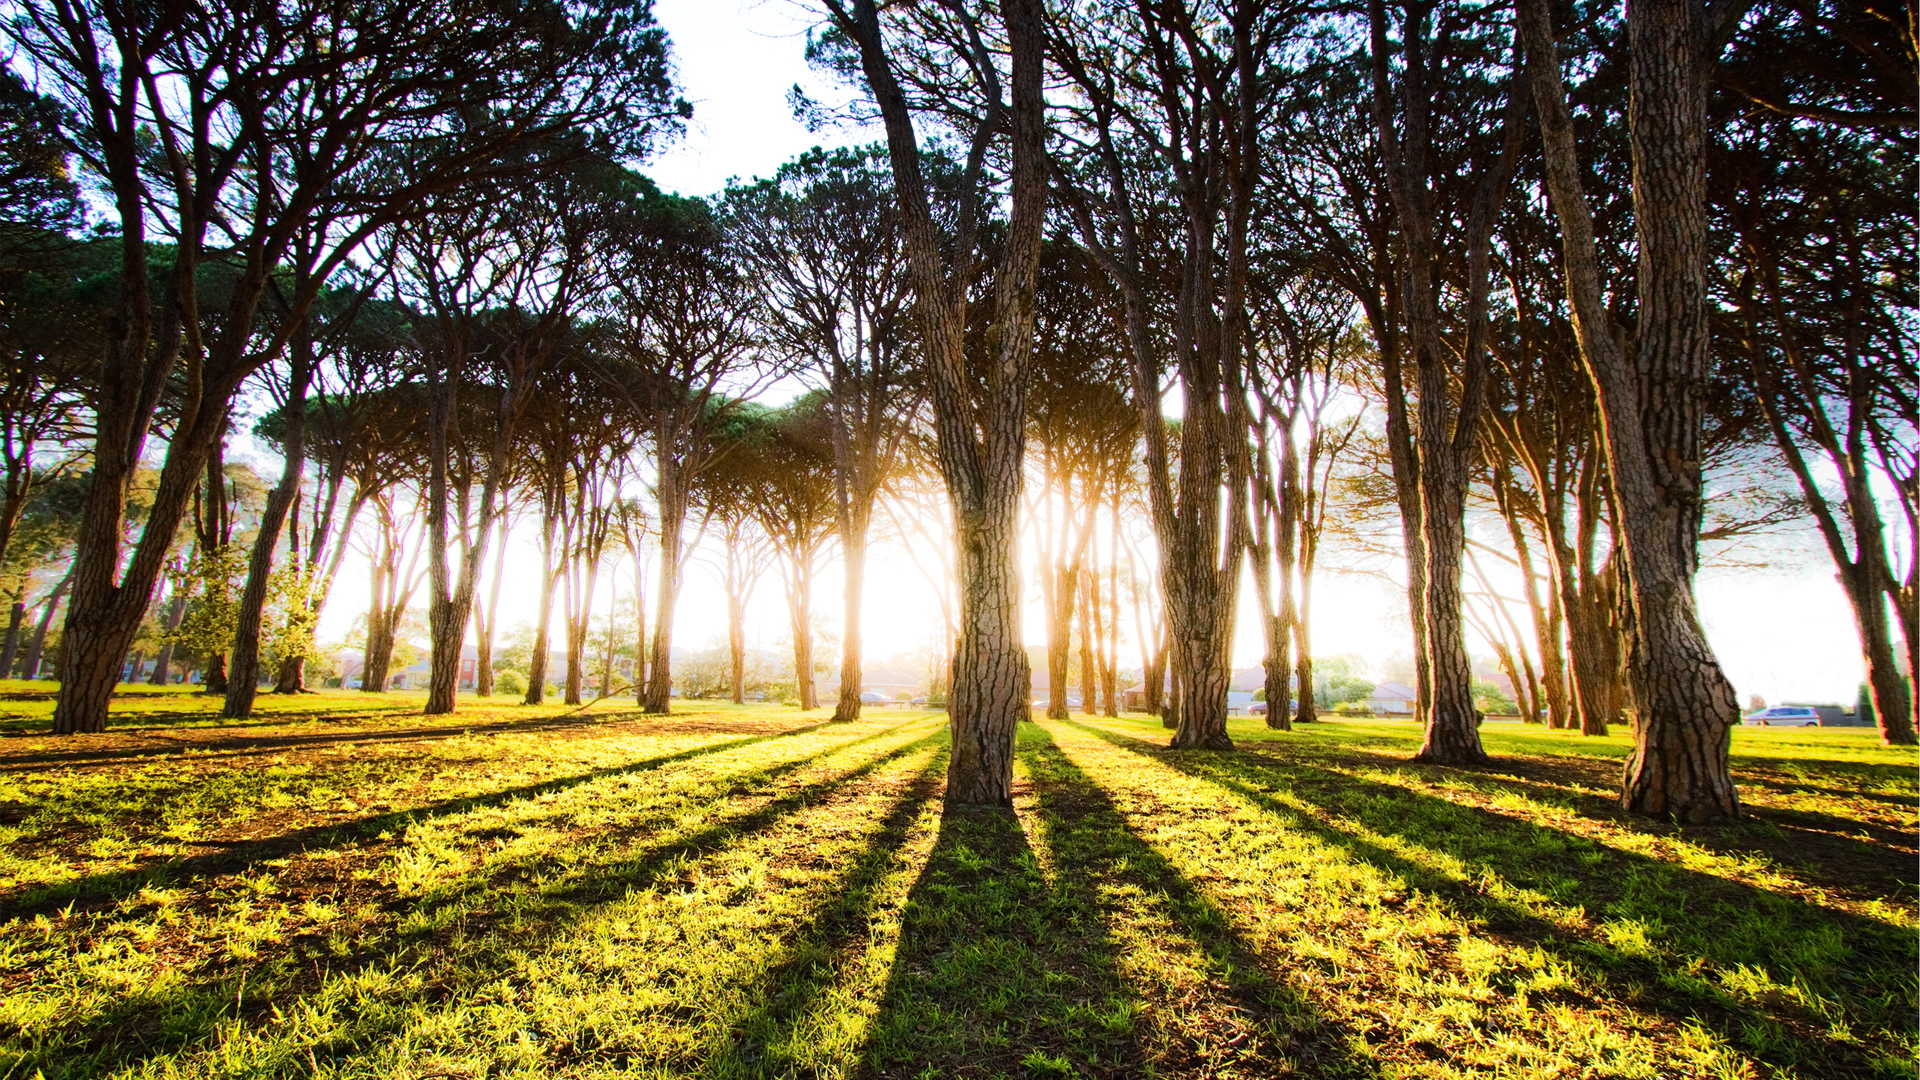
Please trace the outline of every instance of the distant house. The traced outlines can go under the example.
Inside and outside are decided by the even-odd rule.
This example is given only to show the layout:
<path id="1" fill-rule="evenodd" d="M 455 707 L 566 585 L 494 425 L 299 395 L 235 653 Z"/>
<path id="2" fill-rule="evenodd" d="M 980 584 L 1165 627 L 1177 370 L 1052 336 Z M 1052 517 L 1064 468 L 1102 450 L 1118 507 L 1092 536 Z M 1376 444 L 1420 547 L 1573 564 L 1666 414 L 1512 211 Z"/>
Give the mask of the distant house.
<path id="1" fill-rule="evenodd" d="M 1364 702 L 1373 713 L 1380 715 L 1411 715 L 1416 711 L 1417 691 L 1401 683 L 1390 681 L 1378 684 Z"/>

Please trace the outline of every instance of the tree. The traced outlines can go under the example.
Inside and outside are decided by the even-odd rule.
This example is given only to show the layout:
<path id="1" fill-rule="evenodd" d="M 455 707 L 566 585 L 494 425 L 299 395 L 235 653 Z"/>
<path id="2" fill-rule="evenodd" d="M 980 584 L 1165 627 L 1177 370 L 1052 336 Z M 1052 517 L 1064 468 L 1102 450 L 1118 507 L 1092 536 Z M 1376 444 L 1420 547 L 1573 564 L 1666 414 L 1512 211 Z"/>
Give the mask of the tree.
<path id="1" fill-rule="evenodd" d="M 1561 230 L 1563 272 L 1583 364 L 1596 389 L 1624 568 L 1625 610 L 1630 613 L 1627 668 L 1637 714 L 1635 745 L 1626 766 L 1621 805 L 1631 811 L 1697 822 L 1737 816 L 1741 810 L 1728 765 L 1729 732 L 1738 719 L 1738 700 L 1704 634 L 1693 593 L 1701 512 L 1702 411 L 1709 342 L 1706 295 L 1706 79 L 1712 62 L 1746 4 L 1715 5 L 1712 15 L 1688 0 L 1638 0 L 1628 13 L 1631 94 L 1628 116 L 1633 165 L 1633 205 L 1639 254 L 1635 283 L 1638 308 L 1632 347 L 1605 305 L 1594 234 L 1548 9 L 1542 0 L 1521 0 L 1519 22 L 1547 165 L 1548 190 Z"/>
<path id="2" fill-rule="evenodd" d="M 642 709 L 659 714 L 670 712 L 672 628 L 688 550 L 684 530 L 695 482 L 724 450 L 725 442 L 713 436 L 775 370 L 756 354 L 757 299 L 710 205 L 700 200 L 652 194 L 631 204 L 610 238 L 612 266 L 600 299 L 604 348 L 598 357 L 597 374 L 618 398 L 652 450 L 656 515 L 652 528 L 660 550 L 654 632 Z"/>
<path id="3" fill-rule="evenodd" d="M 66 143 L 103 182 L 119 222 L 119 285 L 101 377 L 94 389 L 93 483 L 80 538 L 54 729 L 62 733 L 103 730 L 113 681 L 147 607 L 177 527 L 242 381 L 279 355 L 324 285 L 376 232 L 484 179 L 519 167 L 512 149 L 555 132 L 617 132 L 626 146 L 645 141 L 680 113 L 671 96 L 664 38 L 645 9 L 623 4 L 478 9 L 452 3 L 240 4 L 195 8 L 192 18 L 150 17 L 112 1 L 25 0 L 3 30 L 74 118 Z M 155 414 L 177 372 L 185 372 L 148 528 L 125 560 L 121 533 L 130 479 L 144 452 Z M 302 283 L 272 333 L 258 341 L 253 329 L 270 281 L 281 272 Z M 223 260 L 236 271 L 216 318 L 196 286 L 200 265 Z M 154 288 L 150 228 L 172 243 L 171 280 Z M 448 79 L 485 58 L 487 77 Z"/>
<path id="4" fill-rule="evenodd" d="M 727 212 L 738 252 L 760 290 L 769 344 L 793 355 L 796 373 L 821 388 L 833 455 L 835 510 L 844 570 L 842 649 L 835 721 L 855 720 L 861 709 L 862 614 L 866 555 L 874 508 L 883 486 L 897 470 L 907 431 L 924 398 L 924 381 L 917 376 L 901 224 L 883 147 L 827 152 L 815 150 L 784 166 L 771 178 L 727 194 Z"/>
<path id="5" fill-rule="evenodd" d="M 1030 673 L 1018 623 L 1019 589 L 1014 551 L 1024 449 L 1024 405 L 1033 330 L 1033 298 L 1046 206 L 1043 4 L 1036 0 L 1001 0 L 996 24 L 983 13 L 962 8 L 889 10 L 885 22 L 875 0 L 826 0 L 836 40 L 843 44 L 841 71 L 861 73 L 885 126 L 929 386 L 940 467 L 952 504 L 957 538 L 960 623 L 948 712 L 953 738 L 945 798 L 950 804 L 1010 804 L 1016 724 L 1027 714 Z M 954 70 L 967 73 L 934 115 L 968 146 L 949 235 L 938 227 L 906 87 L 948 86 Z M 991 204 L 1004 193 L 1010 211 L 992 267 L 993 292 L 979 346 L 968 348 L 969 308 L 985 258 L 979 250 Z M 1007 188 L 986 182 L 989 151 L 1004 135 Z"/>

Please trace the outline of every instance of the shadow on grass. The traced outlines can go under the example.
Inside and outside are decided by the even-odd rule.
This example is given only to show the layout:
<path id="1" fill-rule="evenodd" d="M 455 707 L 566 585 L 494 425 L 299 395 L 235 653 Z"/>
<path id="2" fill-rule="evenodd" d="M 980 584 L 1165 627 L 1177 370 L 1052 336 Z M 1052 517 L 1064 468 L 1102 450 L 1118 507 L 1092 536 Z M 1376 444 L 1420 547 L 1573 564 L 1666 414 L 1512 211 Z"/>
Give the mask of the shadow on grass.
<path id="1" fill-rule="evenodd" d="M 1327 1078 L 1379 1076 L 1377 1063 L 1352 1055 L 1347 1031 L 1271 970 L 1272 965 L 1234 929 L 1227 914 L 1149 843 L 1097 783 L 1062 752 L 1048 731 L 1037 729 L 1021 754 L 1035 778 L 1037 816 L 1056 864 L 1059 907 L 1077 923 L 1098 924 L 1107 905 L 1100 891 L 1138 892 L 1167 926 L 1157 933 L 1179 935 L 1194 944 L 1205 958 L 1205 993 L 1217 1000 L 1179 1003 L 1183 1017 L 1163 1016 L 1163 1023 L 1189 1022 L 1188 1030 L 1166 1032 L 1174 1038 L 1166 1056 L 1151 1065 L 1180 1074 L 1297 1075 Z"/>
<path id="2" fill-rule="evenodd" d="M 1138 1056 L 1131 1031 L 1139 1003 L 1116 969 L 1113 943 L 1098 926 L 1075 925 L 1056 918 L 1058 904 L 1012 808 L 946 806 L 928 859 L 905 901 L 898 943 L 878 1006 L 859 1051 L 860 1076 L 980 1075 L 1116 1075 Z"/>
<path id="3" fill-rule="evenodd" d="M 330 848 L 377 837 L 382 833 L 416 823 L 557 793 L 600 779 L 644 773 L 674 764 L 777 738 L 802 734 L 827 726 L 822 722 L 776 734 L 751 736 L 691 748 L 679 752 L 478 795 L 472 795 L 327 825 L 316 825 L 273 836 L 234 843 L 220 850 L 182 858 L 168 858 L 145 866 L 97 874 L 29 890 L 10 898 L 0 897 L 0 922 L 72 908 L 77 913 L 115 902 L 147 886 L 238 871 L 263 860 L 287 858 L 311 850 Z"/>
<path id="4" fill-rule="evenodd" d="M 231 1022 L 246 1030 L 294 1012 L 301 997 L 323 993 L 325 984 L 351 985 L 360 974 L 425 972 L 420 997 L 441 1004 L 510 973 L 518 958 L 543 950 L 596 909 L 682 871 L 689 861 L 714 854 L 849 786 L 940 737 L 934 733 L 915 738 L 834 775 L 794 787 L 755 807 L 722 814 L 689 834 L 628 849 L 609 859 L 568 869 L 559 881 L 541 877 L 541 869 L 555 858 L 547 852 L 492 866 L 453 889 L 433 892 L 417 902 L 391 904 L 396 919 L 359 937 L 350 951 L 282 955 L 276 974 L 288 981 L 276 987 L 261 968 L 233 970 L 166 994 L 123 998 L 107 1009 L 64 1026 L 57 1041 L 40 1036 L 37 1056 L 22 1058 L 20 1069 L 45 1068 L 49 1077 L 98 1075 L 137 1067 L 153 1058 L 206 1043 Z M 398 1032 L 405 1019 L 406 977 L 353 990 L 349 1012 L 336 1025 L 315 1025 L 317 1044 L 305 1047 L 307 1061 L 341 1061 Z M 734 788 L 715 799 L 727 803 L 821 757 L 895 732 L 880 732 L 823 748 L 820 753 L 732 777 Z M 676 816 L 673 807 L 596 834 L 602 838 L 647 837 Z M 431 929 L 410 932 L 398 926 L 398 915 Z"/>
<path id="5" fill-rule="evenodd" d="M 583 728 L 630 720 L 641 714 L 633 712 L 587 714 L 571 713 L 549 716 L 463 722 L 441 718 L 430 720 L 413 715 L 381 711 L 289 716 L 258 722 L 237 722 L 192 730 L 212 730 L 216 727 L 274 726 L 297 722 L 365 721 L 372 719 L 403 719 L 413 721 L 415 726 L 385 729 L 360 728 L 285 735 L 236 735 L 230 738 L 192 739 L 142 746 L 0 756 L 0 771 L 28 772 L 145 758 L 184 756 L 193 762 L 338 745 L 425 741 L 475 735 L 526 733 Z M 113 728 L 113 732 L 135 734 L 136 728 Z M 674 732 L 704 729 L 675 726 Z"/>
<path id="6" fill-rule="evenodd" d="M 1683 1022 L 1696 1020 L 1744 1051 L 1774 1066 L 1818 1066 L 1823 1074 L 1869 1075 L 1874 1069 L 1863 1047 L 1830 1036 L 1827 1021 L 1777 995 L 1764 1007 L 1725 994 L 1694 972 L 1696 958 L 1726 969 L 1755 968 L 1781 984 L 1811 986 L 1851 1022 L 1890 1037 L 1910 1026 L 1913 999 L 1911 934 L 1904 930 L 1633 853 L 1619 851 L 1531 822 L 1318 767 L 1263 757 L 1188 754 L 1160 749 L 1128 736 L 1077 723 L 1072 727 L 1219 787 L 1284 820 L 1287 825 L 1446 900 L 1490 934 L 1521 946 L 1537 947 L 1581 970 L 1603 996 Z M 1481 887 L 1490 876 L 1608 918 L 1635 922 L 1651 947 L 1638 956 L 1599 938 L 1569 931 Z M 1462 861 L 1465 873 L 1458 878 L 1340 827 L 1342 822 Z M 1274 794 L 1283 789 L 1305 808 Z"/>
<path id="7" fill-rule="evenodd" d="M 1636 817 L 1620 809 L 1617 799 L 1590 790 L 1613 776 L 1595 776 L 1595 762 L 1585 764 L 1564 758 L 1549 763 L 1525 758 L 1505 758 L 1492 768 L 1452 775 L 1474 788 L 1515 794 L 1634 832 L 1664 836 L 1684 833 L 1689 842 L 1719 854 L 1747 858 L 1762 857 L 1790 867 L 1807 882 L 1861 899 L 1881 898 L 1912 890 L 1913 833 L 1880 822 L 1845 817 L 1815 809 L 1747 803 L 1744 819 L 1707 828 L 1687 828 Z M 1249 747 L 1248 754 L 1282 770 L 1299 765 L 1299 759 Z M 1745 788 L 1753 779 L 1736 774 L 1736 782 Z M 1330 766 L 1335 771 L 1351 776 L 1348 771 Z"/>

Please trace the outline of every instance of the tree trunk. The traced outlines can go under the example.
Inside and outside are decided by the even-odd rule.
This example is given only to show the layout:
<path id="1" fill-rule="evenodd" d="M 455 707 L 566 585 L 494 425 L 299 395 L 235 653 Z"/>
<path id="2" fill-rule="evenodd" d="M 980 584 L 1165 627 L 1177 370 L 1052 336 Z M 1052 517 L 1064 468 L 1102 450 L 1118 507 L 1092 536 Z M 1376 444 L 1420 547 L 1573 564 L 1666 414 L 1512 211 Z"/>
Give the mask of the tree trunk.
<path id="1" fill-rule="evenodd" d="M 788 602 L 793 643 L 796 692 L 801 710 L 818 708 L 818 696 L 814 670 L 811 607 L 812 562 L 811 553 L 789 552 Z"/>
<path id="2" fill-rule="evenodd" d="M 225 652 L 216 652 L 209 657 L 205 672 L 204 693 L 225 695 L 230 682 L 227 666 L 227 657 Z"/>
<path id="3" fill-rule="evenodd" d="M 281 411 L 286 420 L 283 469 L 275 487 L 268 493 L 249 558 L 247 577 L 240 596 L 232 654 L 230 678 L 221 715 L 229 719 L 247 719 L 251 714 L 259 683 L 261 652 L 260 634 L 276 548 L 294 502 L 300 491 L 305 463 L 306 396 L 312 368 L 312 342 L 309 330 L 297 334 L 290 348 L 289 396 Z"/>
<path id="4" fill-rule="evenodd" d="M 176 587 L 170 597 L 163 621 L 164 632 L 149 681 L 150 685 L 163 686 L 169 682 L 171 662 L 175 652 L 175 646 L 170 637 L 184 619 L 186 608 L 186 598 L 183 592 Z"/>
<path id="5" fill-rule="evenodd" d="M 541 584 L 527 687 L 523 699 L 525 705 L 543 704 L 547 680 L 551 639 L 550 630 L 555 598 L 561 572 L 555 562 L 555 534 L 559 509 L 557 499 L 551 492 L 545 504 L 541 548 Z"/>
<path id="6" fill-rule="evenodd" d="M 1008 805 L 1011 801 L 1012 759 L 1018 723 L 1029 716 L 1030 668 L 1019 634 L 1019 589 L 1015 551 L 1017 497 L 976 509 L 955 505 L 961 606 L 961 631 L 954 662 L 954 684 L 951 704 L 953 745 L 946 798 L 951 803 Z"/>
<path id="7" fill-rule="evenodd" d="M 277 669 L 273 691 L 277 694 L 297 694 L 306 692 L 305 675 L 306 656 L 302 655 L 294 655 L 282 659 Z"/>
<path id="8" fill-rule="evenodd" d="M 498 629 L 498 618 L 509 522 L 503 516 L 488 597 L 483 611 L 476 604 L 476 696 L 491 697 L 494 688 L 493 649 Z"/>
<path id="9" fill-rule="evenodd" d="M 727 590 L 730 701 L 736 705 L 744 705 L 745 659 L 745 617 L 746 599 L 739 579 L 740 571 L 736 564 L 739 556 L 730 544 L 727 554 Z"/>
<path id="10" fill-rule="evenodd" d="M 25 600 L 15 600 L 10 606 L 4 643 L 0 645 L 0 679 L 11 678 L 16 658 L 18 658 L 26 609 Z"/>
<path id="11" fill-rule="evenodd" d="M 843 634 L 838 698 L 832 719 L 837 722 L 855 720 L 860 716 L 863 681 L 863 657 L 862 620 L 865 567 L 871 511 L 871 499 L 850 509 L 841 532 L 844 569 Z"/>
<path id="12" fill-rule="evenodd" d="M 71 569 L 45 600 L 45 606 L 22 664 L 21 678 L 32 679 L 39 675 L 51 626 L 72 581 Z M 106 689 L 110 698 L 111 684 Z"/>
<path id="13" fill-rule="evenodd" d="M 1546 6 L 1542 0 L 1523 0 L 1520 23 L 1540 121 L 1552 201 L 1563 228 L 1563 271 L 1582 355 L 1597 391 L 1624 566 L 1623 585 L 1632 618 L 1627 660 L 1636 711 L 1635 747 L 1627 762 L 1620 802 L 1630 811 L 1698 823 L 1740 814 L 1728 758 L 1731 727 L 1738 721 L 1738 701 L 1700 626 L 1693 590 L 1701 503 L 1701 422 L 1709 339 L 1706 276 L 1705 168 L 1707 43 L 1704 9 L 1690 0 L 1634 0 L 1628 11 L 1633 206 L 1639 250 L 1637 283 L 1639 324 L 1632 359 L 1612 330 L 1599 279 L 1597 252 Z"/>
<path id="14" fill-rule="evenodd" d="M 1046 716 L 1050 719 L 1065 719 L 1069 716 L 1068 695 L 1075 590 L 1071 565 L 1065 562 L 1057 562 L 1040 570 L 1048 577 L 1048 625 L 1047 658 L 1049 684 Z"/>
<path id="15" fill-rule="evenodd" d="M 681 578 L 685 498 L 678 471 L 671 459 L 671 447 L 660 447 L 663 451 L 658 484 L 660 557 L 659 564 L 659 595 L 656 602 L 655 621 L 650 668 L 645 694 L 641 702 L 643 713 L 669 714 L 672 685 L 670 654 L 674 613 Z"/>

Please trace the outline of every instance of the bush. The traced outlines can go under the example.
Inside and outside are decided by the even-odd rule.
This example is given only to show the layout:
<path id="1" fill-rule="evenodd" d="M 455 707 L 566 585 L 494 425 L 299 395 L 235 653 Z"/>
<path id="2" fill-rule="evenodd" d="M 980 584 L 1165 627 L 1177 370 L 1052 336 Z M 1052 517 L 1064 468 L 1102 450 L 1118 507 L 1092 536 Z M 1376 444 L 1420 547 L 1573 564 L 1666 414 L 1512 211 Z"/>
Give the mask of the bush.
<path id="1" fill-rule="evenodd" d="M 523 695 L 526 691 L 528 683 L 526 675 L 516 670 L 508 669 L 496 672 L 494 679 L 494 693 L 504 695 Z"/>
<path id="2" fill-rule="evenodd" d="M 1333 710 L 1336 714 L 1344 716 L 1369 717 L 1374 715 L 1372 709 L 1363 701 L 1344 701 L 1333 706 Z"/>
<path id="3" fill-rule="evenodd" d="M 1874 711 L 1869 684 L 1863 682 L 1859 686 L 1855 710 L 1856 722 L 1868 726 L 1877 726 L 1877 719 Z"/>

